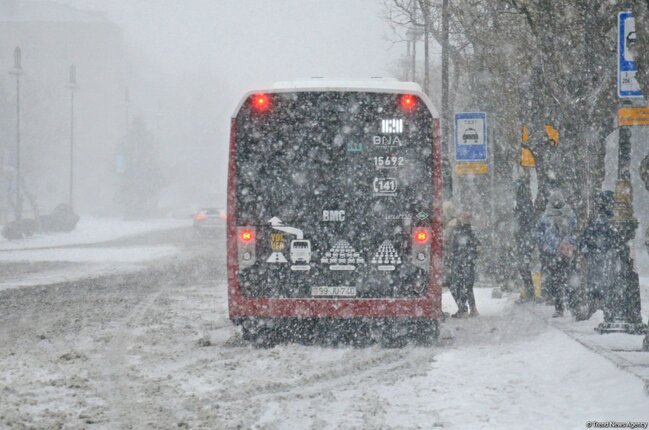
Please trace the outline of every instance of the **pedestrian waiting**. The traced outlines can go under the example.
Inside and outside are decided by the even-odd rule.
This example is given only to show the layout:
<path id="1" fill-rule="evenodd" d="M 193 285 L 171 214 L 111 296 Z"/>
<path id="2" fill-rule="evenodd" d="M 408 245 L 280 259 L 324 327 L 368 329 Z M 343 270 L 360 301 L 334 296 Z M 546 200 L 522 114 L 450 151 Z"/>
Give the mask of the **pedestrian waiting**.
<path id="1" fill-rule="evenodd" d="M 576 217 L 571 207 L 566 203 L 562 193 L 558 190 L 554 190 L 549 195 L 547 205 L 535 228 L 535 235 L 544 264 L 543 271 L 544 278 L 547 279 L 547 289 L 554 303 L 555 311 L 552 317 L 561 317 L 564 313 L 564 296 L 568 292 L 568 281 L 571 275 L 576 247 Z"/>
<path id="2" fill-rule="evenodd" d="M 475 266 L 478 255 L 478 249 L 480 242 L 475 235 L 472 229 L 471 220 L 471 213 L 464 211 L 460 215 L 451 240 L 449 282 L 451 291 L 458 307 L 458 312 L 452 316 L 461 318 L 469 315 L 474 317 L 479 315 L 477 308 L 473 290 L 475 279 Z"/>
<path id="3" fill-rule="evenodd" d="M 442 206 L 443 214 L 443 242 L 447 252 L 444 252 L 443 261 L 443 279 L 442 283 L 444 287 L 451 289 L 450 281 L 451 261 L 452 253 L 450 252 L 450 248 L 458 221 L 457 220 L 455 207 L 451 201 L 445 201 Z M 457 298 L 453 295 L 454 299 L 457 304 Z M 451 292 L 453 294 L 452 289 Z"/>
<path id="4" fill-rule="evenodd" d="M 603 309 L 605 313 L 609 307 L 605 306 L 607 294 L 611 294 L 615 286 L 616 271 L 615 267 L 617 259 L 616 242 L 617 234 L 613 223 L 614 209 L 613 191 L 603 191 L 595 198 L 595 210 L 594 215 L 588 223 L 579 240 L 579 249 L 585 260 L 587 268 L 586 283 L 586 295 L 587 307 L 585 315 L 579 315 L 577 319 L 589 319 L 596 310 Z"/>

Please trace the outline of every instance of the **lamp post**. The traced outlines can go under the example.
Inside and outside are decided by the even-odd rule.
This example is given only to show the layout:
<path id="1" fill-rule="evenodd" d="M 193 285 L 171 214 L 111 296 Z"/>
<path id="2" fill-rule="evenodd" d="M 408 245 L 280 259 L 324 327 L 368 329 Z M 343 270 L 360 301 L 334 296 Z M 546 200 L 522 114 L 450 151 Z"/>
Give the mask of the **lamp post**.
<path id="1" fill-rule="evenodd" d="M 70 91 L 70 140 L 69 163 L 70 168 L 69 173 L 69 206 L 73 211 L 74 195 L 74 92 L 79 88 L 76 79 L 76 69 L 75 65 L 70 65 L 69 72 L 69 80 L 67 86 Z"/>
<path id="2" fill-rule="evenodd" d="M 22 201 L 21 190 L 20 159 L 20 77 L 22 76 L 23 72 L 21 65 L 21 50 L 19 46 L 14 49 L 14 68 L 8 73 L 16 78 L 16 179 L 15 177 L 16 185 L 15 219 L 15 220 L 20 222 L 22 215 Z"/>
<path id="3" fill-rule="evenodd" d="M 449 0 L 442 0 L 442 40 L 441 77 L 442 83 L 441 108 L 442 112 L 441 116 L 442 132 L 442 165 L 443 187 L 443 196 L 444 200 L 452 199 L 453 193 L 453 177 L 449 157 L 450 124 L 451 118 L 449 110 L 449 50 L 450 46 L 449 33 Z"/>

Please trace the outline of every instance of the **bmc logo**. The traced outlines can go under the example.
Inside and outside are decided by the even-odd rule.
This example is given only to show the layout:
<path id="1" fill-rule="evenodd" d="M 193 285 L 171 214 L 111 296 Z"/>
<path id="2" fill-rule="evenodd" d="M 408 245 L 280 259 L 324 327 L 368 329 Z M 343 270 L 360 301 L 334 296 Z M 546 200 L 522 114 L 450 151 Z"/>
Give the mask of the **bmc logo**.
<path id="1" fill-rule="evenodd" d="M 331 222 L 343 222 L 345 219 L 345 211 L 343 210 L 323 210 L 322 221 Z"/>

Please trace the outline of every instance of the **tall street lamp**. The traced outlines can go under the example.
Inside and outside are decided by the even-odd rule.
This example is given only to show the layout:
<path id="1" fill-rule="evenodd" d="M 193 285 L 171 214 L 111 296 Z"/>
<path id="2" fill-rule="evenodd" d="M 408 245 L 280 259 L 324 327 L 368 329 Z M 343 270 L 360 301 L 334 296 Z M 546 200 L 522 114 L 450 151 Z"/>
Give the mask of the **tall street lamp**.
<path id="1" fill-rule="evenodd" d="M 79 88 L 76 79 L 76 69 L 75 65 L 70 65 L 69 74 L 69 81 L 66 87 L 70 89 L 70 139 L 69 164 L 70 168 L 69 173 L 69 205 L 72 210 L 73 208 L 74 198 L 74 92 Z"/>
<path id="2" fill-rule="evenodd" d="M 22 214 L 21 178 L 20 169 L 20 78 L 23 73 L 21 65 L 21 50 L 19 46 L 14 49 L 14 68 L 9 73 L 16 78 L 16 179 L 15 177 L 16 185 L 15 220 L 17 221 L 21 220 Z"/>
<path id="3" fill-rule="evenodd" d="M 442 164 L 443 190 L 443 197 L 445 200 L 453 198 L 453 177 L 449 160 L 450 134 L 451 115 L 449 111 L 449 51 L 450 47 L 449 32 L 449 22 L 450 18 L 449 7 L 449 0 L 442 0 L 442 20 L 441 24 L 442 38 L 441 78 L 442 82 L 441 107 L 442 112 L 441 116 L 442 132 Z"/>

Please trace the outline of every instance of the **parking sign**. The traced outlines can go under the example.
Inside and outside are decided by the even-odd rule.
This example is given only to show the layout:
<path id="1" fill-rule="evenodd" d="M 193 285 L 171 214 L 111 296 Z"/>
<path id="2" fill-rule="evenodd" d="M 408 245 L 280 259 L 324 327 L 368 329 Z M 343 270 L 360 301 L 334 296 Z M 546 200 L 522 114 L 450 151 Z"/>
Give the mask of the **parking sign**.
<path id="1" fill-rule="evenodd" d="M 463 112 L 455 114 L 455 144 L 456 162 L 487 161 L 487 128 L 486 113 L 482 112 Z"/>

